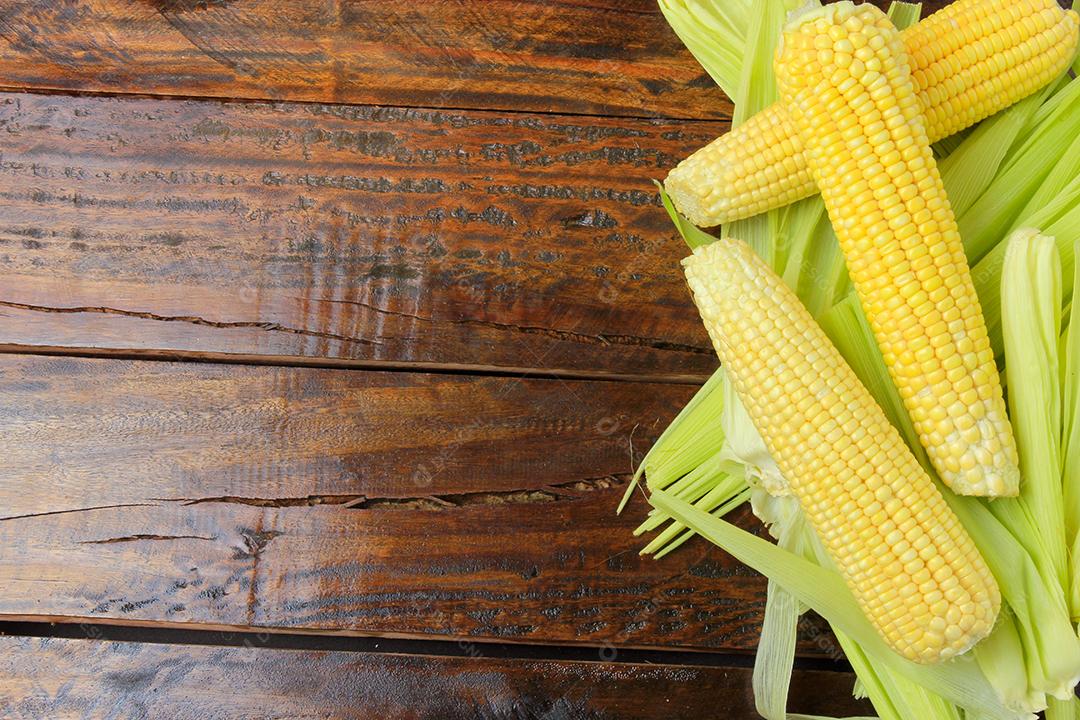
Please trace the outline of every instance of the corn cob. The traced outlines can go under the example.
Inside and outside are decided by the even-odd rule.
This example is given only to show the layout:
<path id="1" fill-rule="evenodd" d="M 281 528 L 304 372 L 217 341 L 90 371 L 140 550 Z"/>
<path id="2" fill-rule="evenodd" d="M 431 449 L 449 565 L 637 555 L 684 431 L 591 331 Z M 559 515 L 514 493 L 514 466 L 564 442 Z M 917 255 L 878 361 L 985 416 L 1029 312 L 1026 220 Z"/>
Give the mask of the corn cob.
<path id="1" fill-rule="evenodd" d="M 879 9 L 846 1 L 815 10 L 791 22 L 784 31 L 776 65 L 779 93 L 805 146 L 807 162 L 824 199 L 853 282 L 889 370 L 931 460 L 944 481 L 958 493 L 973 495 L 1016 495 L 1020 483 L 1016 450 L 984 321 L 955 220 L 929 144 L 899 32 Z"/>
<path id="2" fill-rule="evenodd" d="M 965 651 L 992 629 L 1000 603 L 999 589 L 981 555 L 942 495 L 875 401 L 793 292 L 743 241 L 723 238 L 697 250 L 683 261 L 687 281 L 715 348 L 746 409 L 812 525 L 869 620 L 893 649 L 911 660 L 926 663 L 943 660 Z"/>
<path id="3" fill-rule="evenodd" d="M 926 119 L 926 129 L 931 142 L 947 137 L 1012 104 L 1050 82 L 1066 70 L 1076 51 L 1080 19 L 1076 12 L 1061 9 L 1054 0 L 958 0 L 902 33 L 919 102 Z M 776 103 L 682 161 L 669 175 L 664 185 L 679 211 L 697 225 L 707 227 L 748 217 L 813 195 L 817 190 L 803 154 L 803 146 L 783 104 Z"/>

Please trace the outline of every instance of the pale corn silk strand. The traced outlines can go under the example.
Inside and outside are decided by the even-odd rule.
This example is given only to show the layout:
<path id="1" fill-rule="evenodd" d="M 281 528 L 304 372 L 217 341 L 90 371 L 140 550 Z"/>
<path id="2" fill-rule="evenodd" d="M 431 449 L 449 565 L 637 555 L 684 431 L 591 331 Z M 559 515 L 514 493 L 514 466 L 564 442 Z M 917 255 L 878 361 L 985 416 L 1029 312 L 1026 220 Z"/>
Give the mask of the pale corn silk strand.
<path id="1" fill-rule="evenodd" d="M 939 141 L 1017 102 L 1061 75 L 1075 56 L 1080 16 L 1059 6 L 1056 0 L 958 0 L 901 33 L 910 62 L 918 104 L 924 114 L 927 134 L 931 142 Z M 812 196 L 818 190 L 804 154 L 804 146 L 784 104 L 777 102 L 682 161 L 667 177 L 665 187 L 679 211 L 698 226 L 708 227 L 748 217 Z"/>
<path id="2" fill-rule="evenodd" d="M 962 495 L 1014 496 L 1019 490 L 1018 458 L 987 331 L 955 219 L 932 154 L 900 34 L 885 15 L 874 6 L 840 2 L 804 14 L 786 28 L 775 60 L 779 91 L 806 149 L 806 158 L 824 200 L 856 290 L 888 368 L 928 456 L 945 484 Z"/>
<path id="3" fill-rule="evenodd" d="M 743 241 L 723 239 L 697 250 L 684 263 L 687 280 L 713 344 L 748 413 L 815 530 L 865 614 L 889 646 L 906 658 L 923 663 L 937 662 L 964 652 L 991 630 L 1001 601 L 996 582 L 968 534 L 899 434 L 791 289 Z"/>

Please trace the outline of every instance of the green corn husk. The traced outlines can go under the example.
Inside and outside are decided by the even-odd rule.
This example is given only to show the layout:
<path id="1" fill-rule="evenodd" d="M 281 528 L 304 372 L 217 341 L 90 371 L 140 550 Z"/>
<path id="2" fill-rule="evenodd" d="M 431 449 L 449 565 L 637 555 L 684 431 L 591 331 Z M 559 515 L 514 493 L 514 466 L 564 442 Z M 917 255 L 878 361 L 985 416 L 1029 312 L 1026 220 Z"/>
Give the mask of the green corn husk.
<path id="1" fill-rule="evenodd" d="M 1034 216 L 1021 220 L 1022 225 L 1042 228 L 1045 233 L 1058 239 L 1057 246 L 1064 275 L 1068 282 L 1063 282 L 1063 297 L 1072 298 L 1073 241 L 1080 236 L 1080 182 L 1074 182 L 1045 208 Z M 972 277 L 983 311 L 991 344 L 996 355 L 1000 357 L 1004 350 L 1001 319 L 1001 286 L 1000 282 L 1005 256 L 1005 244 L 999 244 L 972 269 Z M 1051 210 L 1056 218 L 1051 222 L 1041 222 L 1040 214 L 1044 215 Z"/>
<path id="2" fill-rule="evenodd" d="M 790 591 L 795 597 L 829 621 L 834 628 L 859 644 L 878 667 L 900 675 L 956 705 L 974 712 L 987 719 L 1011 720 L 1020 716 L 1005 708 L 971 657 L 962 656 L 939 666 L 919 665 L 903 659 L 889 648 L 862 614 L 838 573 L 796 555 L 661 491 L 652 494 L 652 503 L 751 567 L 767 574 Z"/>
<path id="3" fill-rule="evenodd" d="M 1061 149 L 1080 133 L 1080 81 L 1074 80 L 1056 92 L 1051 92 L 1053 85 L 1036 94 L 1035 99 L 1049 98 L 1040 104 L 1020 134 L 1019 140 L 1010 149 L 993 180 L 979 199 L 956 216 L 969 262 L 976 263 L 1011 230 L 1019 226 L 1024 208 L 1062 156 Z M 1009 114 L 1018 108 L 1024 109 L 1030 98 L 1005 111 Z"/>
<path id="4" fill-rule="evenodd" d="M 1003 613 L 991 634 L 973 650 L 973 656 L 990 683 L 994 687 L 1005 706 L 1018 711 L 1043 707 L 1047 701 L 1045 694 L 1031 688 L 1025 661 L 1024 645 L 1014 617 L 1011 613 Z"/>
<path id="5" fill-rule="evenodd" d="M 977 227 L 974 223 L 982 221 L 983 217 L 979 212 L 968 213 L 977 200 L 984 195 L 997 174 L 1009 150 L 1025 127 L 1030 123 L 1044 96 L 1040 93 L 1023 100 L 979 124 L 950 154 L 939 161 L 938 167 L 951 204 L 960 224 L 961 236 L 965 238 L 977 236 Z"/>
<path id="6" fill-rule="evenodd" d="M 1044 715 L 1047 720 L 1076 720 L 1080 715 L 1080 706 L 1075 698 L 1067 700 L 1060 700 L 1052 697 Z"/>
<path id="7" fill-rule="evenodd" d="M 887 13 L 889 17 L 897 28 L 901 30 L 908 28 L 918 22 L 922 13 L 922 7 L 921 3 L 898 2 L 892 2 Z"/>
<path id="8" fill-rule="evenodd" d="M 1068 586 L 1063 497 L 1060 463 L 1061 394 L 1058 354 L 1061 325 L 1061 267 L 1053 238 L 1042 235 L 1035 229 L 1020 229 L 1007 242 L 1002 285 L 1003 324 L 1010 417 L 1013 421 L 1024 481 L 1018 503 L 993 503 L 990 509 L 1019 507 L 1027 526 L 1021 536 L 1030 553 L 1044 560 L 1049 573 L 1056 577 L 1062 588 Z"/>
<path id="9" fill-rule="evenodd" d="M 723 448 L 724 437 L 717 432 L 723 411 L 723 396 L 719 391 L 725 381 L 725 374 L 722 369 L 715 373 L 675 419 L 643 460 L 635 476 L 635 480 L 644 473 L 648 474 L 650 488 L 663 489 L 701 465 Z"/>
<path id="10" fill-rule="evenodd" d="M 725 2 L 695 2 L 691 0 L 660 0 L 658 4 L 667 22 L 695 58 L 728 97 L 735 97 L 741 75 L 750 19 L 753 9 L 751 0 L 729 0 Z"/>
<path id="11" fill-rule="evenodd" d="M 1063 351 L 1062 376 L 1063 406 L 1062 459 L 1063 499 L 1066 541 L 1070 550 L 1069 604 L 1073 622 L 1080 620 L 1080 323 L 1071 324 L 1064 335 Z M 1074 266 L 1074 286 L 1080 282 L 1080 262 Z"/>
<path id="12" fill-rule="evenodd" d="M 780 584 L 770 579 L 767 589 L 766 605 L 762 625 L 759 646 L 760 652 L 756 654 L 753 675 L 753 685 L 756 709 L 764 720 L 784 720 L 787 716 L 788 690 L 793 669 L 799 621 L 804 609 L 798 599 Z M 805 555 L 807 532 L 800 513 L 788 511 L 787 518 L 775 531 L 778 546 L 799 556 Z"/>

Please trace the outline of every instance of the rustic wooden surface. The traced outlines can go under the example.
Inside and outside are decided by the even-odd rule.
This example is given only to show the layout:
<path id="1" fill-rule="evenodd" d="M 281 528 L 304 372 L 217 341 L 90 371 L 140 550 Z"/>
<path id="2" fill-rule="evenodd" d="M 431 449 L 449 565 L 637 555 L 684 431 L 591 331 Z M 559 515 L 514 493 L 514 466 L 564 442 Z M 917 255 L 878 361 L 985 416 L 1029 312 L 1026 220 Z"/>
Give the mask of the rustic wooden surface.
<path id="1" fill-rule="evenodd" d="M 663 716 L 683 718 L 749 718 L 755 716 L 748 669 L 599 662 L 545 661 L 346 652 L 280 650 L 257 647 L 224 648 L 32 638 L 0 638 L 0 710 L 6 718 L 139 717 L 184 720 L 246 716 L 262 720 L 404 718 L 437 718 L 441 720 L 503 720 L 529 718 L 576 720 L 649 720 Z M 868 705 L 850 700 L 851 675 L 817 671 L 796 671 L 790 705 L 795 712 L 865 714 Z"/>
<path id="2" fill-rule="evenodd" d="M 4 0 L 0 4 L 0 33 L 8 44 L 0 60 L 0 74 L 6 87 L 229 98 L 269 99 L 651 117 L 728 119 L 731 106 L 665 24 L 653 0 L 433 0 L 418 7 L 407 3 L 262 0 Z M 923 4 L 927 13 L 947 2 L 931 0 Z M 875 0 L 875 4 L 887 8 L 889 0 Z"/>
<path id="3" fill-rule="evenodd" d="M 25 637 L 0 638 L 0 715 L 18 717 L 222 717 L 567 718 L 753 717 L 746 655 L 755 647 L 764 594 L 763 580 L 699 539 L 660 562 L 640 558 L 631 532 L 646 508 L 639 498 L 621 519 L 612 513 L 634 463 L 716 364 L 677 269 L 681 251 L 650 180 L 724 129 L 732 108 L 671 33 L 651 0 L 535 0 L 293 3 L 262 0 L 0 0 L 0 564 L 0 621 L 52 621 L 69 632 L 89 621 L 135 634 L 134 642 Z M 404 637 L 422 648 L 400 653 L 214 646 L 215 629 L 269 631 L 273 638 Z M 799 670 L 792 710 L 855 715 L 848 674 Z M 652 648 L 657 663 L 578 661 L 570 651 Z M 830 669 L 835 648 L 810 618 L 799 653 Z M 197 635 L 211 646 L 176 645 L 151 634 L 158 627 Z M 510 649 L 505 657 L 484 657 L 495 641 Z M 423 650 L 441 642 L 456 647 L 448 656 Z M 552 656 L 528 659 L 527 646 Z"/>
<path id="4" fill-rule="evenodd" d="M 702 541 L 660 562 L 636 555 L 641 542 L 631 536 L 643 503 L 619 519 L 612 514 L 631 468 L 630 447 L 646 448 L 693 389 L 682 385 L 573 381 L 0 355 L 0 556 L 1 614 L 314 630 L 561 642 L 751 650 L 755 646 L 763 586 L 758 577 Z"/>
<path id="5" fill-rule="evenodd" d="M 318 105 L 221 104 L 208 102 L 0 94 L 0 126 L 4 142 L 0 168 L 0 265 L 6 277 L 0 297 L 0 342 L 30 345 L 252 354 L 285 358 L 437 363 L 655 375 L 704 375 L 717 364 L 678 270 L 682 251 L 650 180 L 717 133 L 720 124 Z"/>
<path id="6" fill-rule="evenodd" d="M 4 0 L 0 5 L 0 28 L 8 46 L 0 63 L 0 76 L 6 86 L 228 98 L 258 98 L 432 107 L 456 107 L 633 116 L 690 117 L 728 117 L 729 104 L 664 23 L 652 0 L 434 0 L 418 5 L 388 2 L 289 2 L 285 0 L 81 0 L 70 2 Z"/>

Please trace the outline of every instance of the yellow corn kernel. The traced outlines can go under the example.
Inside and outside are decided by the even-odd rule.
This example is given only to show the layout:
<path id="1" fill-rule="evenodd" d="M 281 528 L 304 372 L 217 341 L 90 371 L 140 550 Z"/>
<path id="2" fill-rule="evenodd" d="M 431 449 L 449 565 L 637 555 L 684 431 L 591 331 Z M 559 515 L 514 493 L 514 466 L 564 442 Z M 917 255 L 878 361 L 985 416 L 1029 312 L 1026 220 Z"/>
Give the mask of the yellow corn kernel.
<path id="1" fill-rule="evenodd" d="M 1053 0 L 958 0 L 901 33 L 910 61 L 912 77 L 930 141 L 934 143 L 1018 101 L 1065 72 L 1076 51 L 1080 18 L 1076 12 L 1064 10 Z M 804 147 L 782 103 L 775 103 L 681 162 L 668 176 L 664 184 L 677 209 L 697 226 L 708 227 L 755 215 L 812 195 L 817 191 L 804 156 Z M 852 54 L 845 43 L 838 48 L 834 57 L 837 66 L 864 70 L 873 46 L 861 46 Z"/>
<path id="2" fill-rule="evenodd" d="M 788 24 L 776 60 L 778 89 L 805 147 L 807 161 L 822 196 L 848 264 L 853 283 L 895 383 L 930 458 L 946 484 L 961 495 L 1015 495 L 1020 487 L 1017 455 L 990 344 L 957 226 L 933 157 L 900 35 L 885 15 L 873 6 L 842 2 L 814 11 Z M 833 61 L 823 62 L 814 39 L 835 29 L 847 40 L 861 38 L 872 48 L 881 70 L 864 70 L 842 94 L 837 90 L 847 72 Z M 839 135 L 835 130 L 854 116 L 861 131 L 859 143 L 872 149 L 855 174 L 837 172 L 851 161 L 856 143 Z M 857 195 L 852 180 L 881 189 L 870 202 Z M 881 117 L 897 107 L 903 121 L 881 131 Z M 902 146 L 906 148 L 903 159 L 886 167 L 883 161 Z M 977 461 L 989 446 L 999 447 L 990 464 Z M 975 384 L 971 376 L 980 371 L 987 381 Z"/>
<path id="3" fill-rule="evenodd" d="M 697 250 L 683 261 L 687 281 L 715 348 L 750 417 L 811 523 L 868 619 L 892 648 L 911 660 L 930 664 L 962 653 L 991 631 L 1000 605 L 999 589 L 983 558 L 935 485 L 858 378 L 794 294 L 743 241 L 723 238 Z M 770 398 L 760 391 L 771 381 L 784 387 L 784 397 Z"/>

